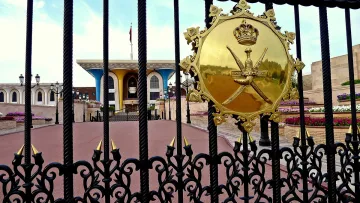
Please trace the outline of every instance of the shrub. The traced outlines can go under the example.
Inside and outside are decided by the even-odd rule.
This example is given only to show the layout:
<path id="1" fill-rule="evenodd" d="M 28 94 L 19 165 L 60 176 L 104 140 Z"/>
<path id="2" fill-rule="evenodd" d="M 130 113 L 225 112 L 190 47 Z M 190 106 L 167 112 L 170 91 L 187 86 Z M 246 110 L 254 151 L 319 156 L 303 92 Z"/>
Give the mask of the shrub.
<path id="1" fill-rule="evenodd" d="M 345 94 L 337 95 L 337 97 L 339 101 L 343 101 L 350 100 L 350 94 L 349 94 L 343 93 Z M 356 93 L 355 95 L 355 99 L 359 99 L 360 97 L 360 93 Z"/>
<path id="2" fill-rule="evenodd" d="M 14 117 L 8 116 L 4 116 L 6 117 L 0 117 L 0 121 L 13 120 L 14 120 Z"/>
<path id="3" fill-rule="evenodd" d="M 348 81 L 343 83 L 340 85 L 345 86 L 350 85 L 350 81 Z M 354 80 L 355 85 L 356 84 L 360 84 L 360 80 L 358 79 L 356 80 Z"/>
<path id="4" fill-rule="evenodd" d="M 111 112 L 115 111 L 115 107 L 113 106 L 109 106 L 109 112 Z M 100 111 L 103 111 L 103 107 L 100 107 Z"/>
<path id="5" fill-rule="evenodd" d="M 305 117 L 305 125 L 310 126 L 325 126 L 325 118 L 317 118 Z M 351 118 L 334 118 L 333 121 L 334 126 L 347 126 L 351 125 Z M 291 118 L 284 119 L 286 124 L 296 125 L 300 125 L 300 117 L 293 117 Z M 357 122 L 359 126 L 360 124 L 360 119 L 357 119 Z"/>
<path id="6" fill-rule="evenodd" d="M 52 121 L 54 119 L 50 118 L 45 118 L 45 121 Z"/>

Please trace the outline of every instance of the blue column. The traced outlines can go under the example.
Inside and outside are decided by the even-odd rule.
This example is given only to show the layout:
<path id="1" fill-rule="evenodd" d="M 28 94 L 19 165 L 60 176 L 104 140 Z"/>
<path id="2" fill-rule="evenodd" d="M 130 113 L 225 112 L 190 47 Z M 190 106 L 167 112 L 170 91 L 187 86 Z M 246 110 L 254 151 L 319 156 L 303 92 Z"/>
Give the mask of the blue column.
<path id="1" fill-rule="evenodd" d="M 166 91 L 167 91 L 168 87 L 168 83 L 169 77 L 174 71 L 173 69 L 160 69 L 156 71 L 162 76 L 163 82 L 163 90 Z"/>
<path id="2" fill-rule="evenodd" d="M 101 82 L 101 78 L 103 75 L 103 69 L 88 69 L 90 70 L 86 70 L 95 78 L 96 84 L 96 100 L 99 101 L 100 101 L 100 94 Z"/>

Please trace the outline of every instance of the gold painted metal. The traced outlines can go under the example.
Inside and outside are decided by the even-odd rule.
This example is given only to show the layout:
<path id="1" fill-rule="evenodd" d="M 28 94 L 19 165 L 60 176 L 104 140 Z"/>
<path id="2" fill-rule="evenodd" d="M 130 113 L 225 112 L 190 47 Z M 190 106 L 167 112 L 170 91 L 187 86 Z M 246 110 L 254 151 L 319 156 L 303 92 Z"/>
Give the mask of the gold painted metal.
<path id="1" fill-rule="evenodd" d="M 116 145 L 115 144 L 111 138 L 112 151 L 113 150 L 117 149 Z"/>
<path id="2" fill-rule="evenodd" d="M 32 150 L 34 155 L 40 153 L 38 151 L 34 146 L 33 144 L 32 146 Z"/>
<path id="3" fill-rule="evenodd" d="M 175 139 L 175 137 L 174 137 L 171 142 L 169 146 L 174 147 Z"/>
<path id="4" fill-rule="evenodd" d="M 353 133 L 352 130 L 352 125 L 350 125 L 348 131 L 348 133 L 352 134 Z M 360 128 L 358 125 L 357 128 L 357 132 L 360 136 Z"/>
<path id="5" fill-rule="evenodd" d="M 237 142 L 240 143 L 242 143 L 242 134 L 240 134 L 240 135 Z"/>
<path id="6" fill-rule="evenodd" d="M 184 135 L 184 139 L 183 137 L 185 145 L 186 146 L 190 145 L 189 144 L 188 141 Z"/>
<path id="7" fill-rule="evenodd" d="M 299 128 L 296 138 L 300 139 L 301 135 L 301 129 Z"/>
<path id="8" fill-rule="evenodd" d="M 249 134 L 249 141 L 250 143 L 254 141 L 250 133 Z"/>
<path id="9" fill-rule="evenodd" d="M 23 154 L 24 146 L 23 144 L 22 146 L 17 153 L 17 155 L 22 155 Z"/>
<path id="10" fill-rule="evenodd" d="M 212 5 L 208 16 L 212 17 L 211 27 L 201 31 L 199 27 L 188 28 L 184 35 L 187 43 L 192 45 L 193 54 L 183 59 L 179 65 L 184 73 L 190 73 L 195 78 L 194 89 L 188 92 L 187 100 L 195 102 L 213 101 L 217 110 L 214 114 L 214 121 L 216 125 L 226 122 L 226 118 L 233 117 L 238 120 L 247 132 L 251 132 L 255 124 L 254 120 L 261 114 L 269 114 L 272 121 L 279 122 L 280 117 L 277 109 L 282 100 L 298 95 L 296 88 L 291 90 L 291 77 L 294 72 L 303 69 L 305 65 L 299 59 L 295 59 L 289 54 L 290 46 L 294 41 L 296 33 L 276 30 L 275 19 L 274 9 L 269 10 L 258 16 L 250 12 L 250 7 L 245 0 L 241 0 L 228 14 L 223 14 L 222 9 Z"/>
<path id="11" fill-rule="evenodd" d="M 101 140 L 98 145 L 96 149 L 98 151 L 102 150 L 101 149 L 102 144 L 102 140 Z"/>

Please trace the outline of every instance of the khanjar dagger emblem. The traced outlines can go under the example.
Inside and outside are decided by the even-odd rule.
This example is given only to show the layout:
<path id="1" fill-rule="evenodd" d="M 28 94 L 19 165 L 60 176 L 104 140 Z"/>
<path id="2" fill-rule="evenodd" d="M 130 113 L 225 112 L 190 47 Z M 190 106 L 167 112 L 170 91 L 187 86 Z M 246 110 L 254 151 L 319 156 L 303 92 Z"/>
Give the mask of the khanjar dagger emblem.
<path id="1" fill-rule="evenodd" d="M 210 7 L 211 27 L 204 30 L 198 28 L 189 28 L 184 34 L 187 42 L 192 44 L 193 55 L 187 57 L 180 62 L 180 66 L 185 73 L 190 73 L 195 80 L 194 89 L 188 92 L 187 99 L 195 102 L 206 101 L 212 101 L 217 112 L 213 114 L 215 124 L 219 125 L 231 116 L 241 122 L 245 130 L 250 132 L 254 125 L 254 119 L 259 118 L 260 114 L 273 115 L 269 118 L 279 118 L 277 109 L 281 101 L 289 97 L 291 89 L 291 76 L 294 71 L 300 71 L 305 65 L 299 60 L 294 58 L 289 54 L 290 46 L 295 38 L 295 33 L 279 31 L 276 22 L 274 10 L 269 10 L 258 16 L 250 12 L 250 7 L 245 0 L 241 0 L 228 14 L 222 14 L 222 9 L 213 5 Z"/>

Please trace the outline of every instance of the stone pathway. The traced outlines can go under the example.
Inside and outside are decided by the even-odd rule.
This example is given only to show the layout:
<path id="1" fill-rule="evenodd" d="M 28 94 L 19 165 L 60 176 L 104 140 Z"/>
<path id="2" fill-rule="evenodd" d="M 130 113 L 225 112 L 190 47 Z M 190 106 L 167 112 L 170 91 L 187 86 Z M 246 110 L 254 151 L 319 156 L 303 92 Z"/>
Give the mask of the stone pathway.
<path id="1" fill-rule="evenodd" d="M 13 133 L 22 132 L 24 131 L 24 126 L 19 126 L 17 127 L 12 129 L 0 130 L 0 136 L 1 136 Z M 42 125 L 33 125 L 33 129 L 45 127 L 54 125 L 56 124 L 46 124 Z"/>

